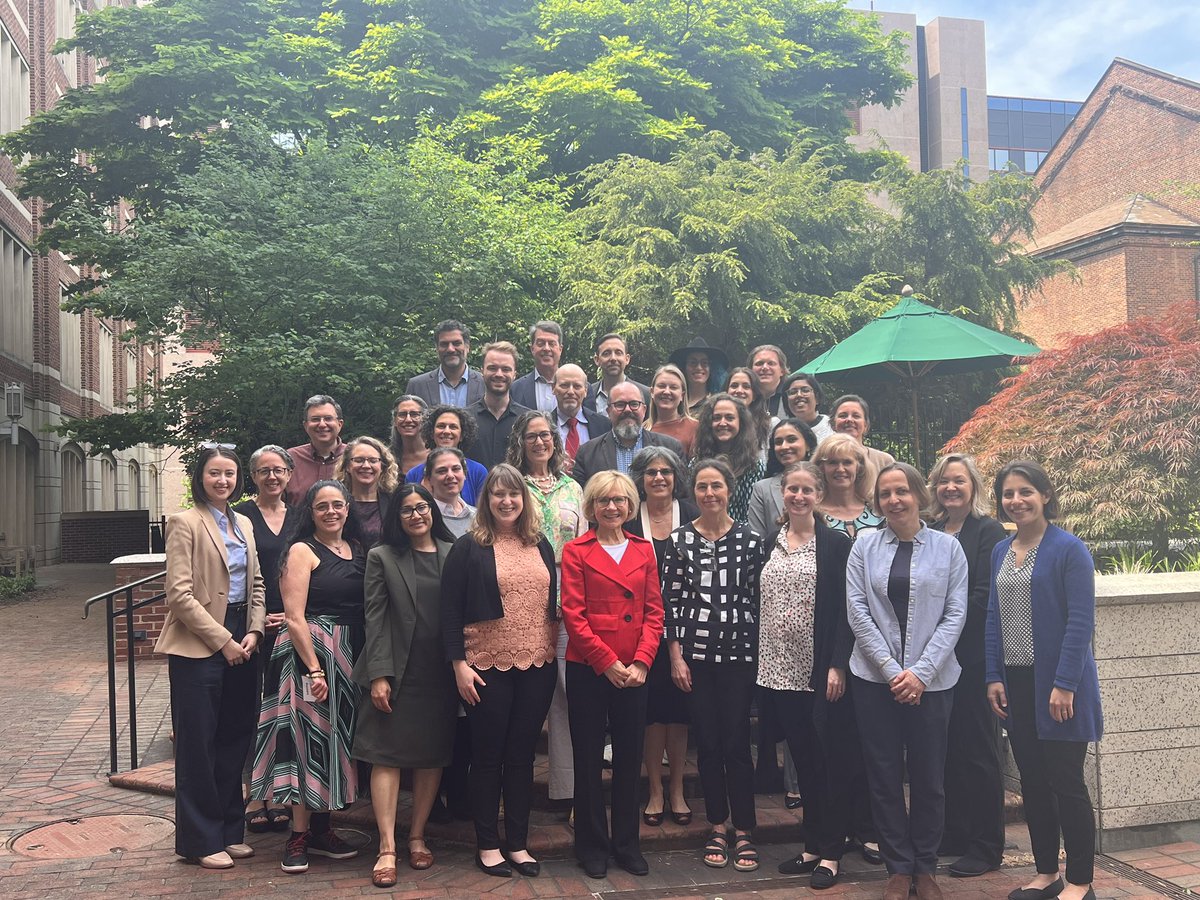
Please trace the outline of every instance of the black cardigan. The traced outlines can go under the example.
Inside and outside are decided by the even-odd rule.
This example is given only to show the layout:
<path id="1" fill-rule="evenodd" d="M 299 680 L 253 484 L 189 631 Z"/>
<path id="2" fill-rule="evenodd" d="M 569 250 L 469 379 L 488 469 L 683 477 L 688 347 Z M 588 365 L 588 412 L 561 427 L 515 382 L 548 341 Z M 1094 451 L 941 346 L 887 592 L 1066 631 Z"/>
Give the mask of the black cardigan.
<path id="1" fill-rule="evenodd" d="M 832 530 L 817 518 L 815 525 L 817 577 L 816 581 L 813 644 L 814 659 L 810 687 L 824 696 L 829 668 L 838 668 L 847 673 L 854 640 L 847 618 L 846 587 L 846 568 L 852 542 L 845 534 Z M 776 528 L 766 539 L 766 559 L 769 560 L 776 547 L 781 528 Z"/>
<path id="2" fill-rule="evenodd" d="M 443 639 L 448 659 L 452 661 L 465 659 L 463 628 L 468 624 L 502 618 L 504 614 L 497 578 L 494 547 L 480 545 L 469 532 L 456 541 L 446 559 L 443 569 L 441 587 L 441 615 Z M 557 568 L 553 548 L 543 535 L 537 545 L 550 576 L 547 613 L 548 620 L 558 620 L 558 602 Z"/>
<path id="3" fill-rule="evenodd" d="M 992 517 L 981 517 L 971 514 L 964 521 L 957 536 L 968 563 L 968 596 L 966 621 L 955 648 L 956 657 L 960 665 L 982 666 L 985 662 L 984 633 L 987 616 L 992 573 L 991 556 L 994 547 L 1007 536 L 1004 526 Z M 945 531 L 945 520 L 929 526 L 934 530 Z"/>

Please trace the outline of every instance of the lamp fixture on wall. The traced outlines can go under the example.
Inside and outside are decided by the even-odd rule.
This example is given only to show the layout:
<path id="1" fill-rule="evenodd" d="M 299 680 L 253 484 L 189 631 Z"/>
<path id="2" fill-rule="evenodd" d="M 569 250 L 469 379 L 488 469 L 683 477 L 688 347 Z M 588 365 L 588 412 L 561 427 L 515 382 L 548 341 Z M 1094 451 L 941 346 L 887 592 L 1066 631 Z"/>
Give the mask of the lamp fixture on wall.
<path id="1" fill-rule="evenodd" d="M 5 386 L 5 404 L 6 414 L 10 424 L 11 443 L 16 446 L 19 442 L 19 433 L 17 423 L 24 415 L 24 385 L 17 382 L 7 382 Z"/>

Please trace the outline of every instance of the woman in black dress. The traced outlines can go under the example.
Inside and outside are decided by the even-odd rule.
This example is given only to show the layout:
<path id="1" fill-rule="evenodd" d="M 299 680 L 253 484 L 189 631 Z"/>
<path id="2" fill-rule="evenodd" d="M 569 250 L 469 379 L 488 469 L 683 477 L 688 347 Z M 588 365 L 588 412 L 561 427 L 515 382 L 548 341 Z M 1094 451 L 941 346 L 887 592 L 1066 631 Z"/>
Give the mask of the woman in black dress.
<path id="1" fill-rule="evenodd" d="M 351 492 L 353 514 L 358 523 L 362 544 L 368 549 L 378 543 L 391 494 L 399 479 L 398 465 L 393 455 L 382 442 L 372 436 L 362 436 L 349 441 L 338 461 L 334 476 Z"/>

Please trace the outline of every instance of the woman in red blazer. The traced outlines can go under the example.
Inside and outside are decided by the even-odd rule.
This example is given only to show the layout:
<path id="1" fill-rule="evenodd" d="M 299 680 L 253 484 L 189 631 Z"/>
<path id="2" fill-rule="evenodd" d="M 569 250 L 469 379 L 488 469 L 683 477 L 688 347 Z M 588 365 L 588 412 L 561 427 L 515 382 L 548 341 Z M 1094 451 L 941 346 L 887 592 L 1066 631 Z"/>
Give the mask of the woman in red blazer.
<path id="1" fill-rule="evenodd" d="M 656 558 L 650 541 L 626 533 L 622 526 L 637 514 L 638 494 L 630 478 L 612 470 L 593 474 L 584 490 L 583 513 L 596 526 L 564 547 L 562 558 L 562 617 L 569 639 L 566 656 L 566 683 L 569 721 L 574 754 L 575 848 L 577 858 L 589 877 L 604 878 L 610 854 L 621 868 L 635 875 L 647 875 L 648 866 L 640 851 L 637 790 L 641 762 L 647 698 L 646 677 L 656 655 L 663 628 L 663 610 Z M 607 822 L 602 787 L 602 765 L 606 721 L 612 736 L 612 796 L 611 839 Z"/>

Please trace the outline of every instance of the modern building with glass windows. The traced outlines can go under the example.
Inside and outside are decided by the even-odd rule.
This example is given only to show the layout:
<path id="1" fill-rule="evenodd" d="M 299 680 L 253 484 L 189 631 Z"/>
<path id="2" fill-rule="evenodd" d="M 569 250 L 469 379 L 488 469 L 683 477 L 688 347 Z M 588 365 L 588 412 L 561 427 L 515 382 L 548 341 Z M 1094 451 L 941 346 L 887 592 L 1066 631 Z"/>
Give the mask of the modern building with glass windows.
<path id="1" fill-rule="evenodd" d="M 1007 170 L 1010 163 L 1019 171 L 1032 174 L 1038 167 L 1082 106 L 1080 102 L 989 95 L 987 99 L 988 119 L 989 170 L 994 172 Z"/>

